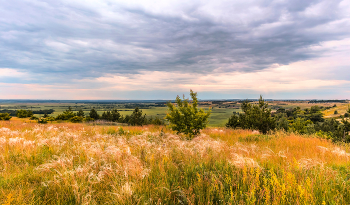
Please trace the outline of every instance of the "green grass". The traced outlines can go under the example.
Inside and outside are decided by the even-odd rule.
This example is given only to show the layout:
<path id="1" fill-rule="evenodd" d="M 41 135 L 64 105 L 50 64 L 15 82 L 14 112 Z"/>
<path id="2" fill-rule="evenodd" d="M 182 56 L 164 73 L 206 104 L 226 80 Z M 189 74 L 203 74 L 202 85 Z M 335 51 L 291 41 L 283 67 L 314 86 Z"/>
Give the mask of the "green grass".
<path id="1" fill-rule="evenodd" d="M 87 116 L 92 108 L 95 108 L 100 116 L 105 111 L 110 110 L 110 106 L 119 110 L 122 115 L 129 115 L 133 113 L 133 109 L 128 109 L 124 108 L 124 104 L 116 104 L 110 105 L 96 104 L 74 103 L 33 103 L 15 103 L 11 104 L 2 104 L 0 109 L 29 109 L 36 110 L 53 109 L 56 111 L 50 116 L 56 116 L 63 113 L 70 105 L 75 112 L 81 108 Z M 224 127 L 229 118 L 232 114 L 232 112 L 241 112 L 241 109 L 237 108 L 239 104 L 234 108 L 230 108 L 224 107 L 230 104 L 224 104 L 220 105 L 213 105 L 212 113 L 209 119 L 209 127 Z M 274 107 L 279 106 L 288 109 L 293 108 L 298 106 L 303 109 L 308 108 L 316 104 L 309 104 L 305 102 L 269 102 L 270 107 Z M 149 109 L 141 109 L 143 113 L 150 117 L 158 117 L 162 119 L 166 116 L 167 107 L 152 107 Z M 348 104 L 340 103 L 336 103 L 338 107 L 332 109 L 325 112 L 325 116 L 334 117 L 334 110 L 338 110 L 339 112 L 338 116 L 345 113 L 345 111 L 347 108 Z M 331 106 L 335 103 L 322 103 L 316 105 L 320 106 Z M 208 109 L 208 106 L 200 106 L 201 108 Z M 44 115 L 36 115 L 38 118 Z"/>

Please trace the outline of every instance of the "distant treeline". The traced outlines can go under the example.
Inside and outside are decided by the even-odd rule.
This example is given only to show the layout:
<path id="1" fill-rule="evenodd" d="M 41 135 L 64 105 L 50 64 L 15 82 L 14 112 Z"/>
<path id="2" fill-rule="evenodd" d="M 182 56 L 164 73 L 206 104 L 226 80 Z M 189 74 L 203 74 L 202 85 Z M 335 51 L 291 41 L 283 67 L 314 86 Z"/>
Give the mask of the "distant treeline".
<path id="1" fill-rule="evenodd" d="M 50 114 L 54 113 L 55 110 L 53 109 L 47 109 L 43 110 L 31 111 L 32 114 Z M 0 113 L 7 113 L 11 116 L 16 116 L 17 114 L 17 110 L 13 110 L 3 109 L 5 110 L 0 110 Z"/>
<path id="2" fill-rule="evenodd" d="M 345 100 L 312 100 L 307 103 L 346 103 L 349 101 Z"/>

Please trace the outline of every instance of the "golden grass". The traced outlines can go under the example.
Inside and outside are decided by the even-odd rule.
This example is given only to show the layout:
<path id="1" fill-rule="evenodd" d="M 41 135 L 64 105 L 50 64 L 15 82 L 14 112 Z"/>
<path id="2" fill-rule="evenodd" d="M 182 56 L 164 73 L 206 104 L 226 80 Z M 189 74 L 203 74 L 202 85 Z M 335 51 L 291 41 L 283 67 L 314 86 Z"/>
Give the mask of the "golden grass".
<path id="1" fill-rule="evenodd" d="M 221 128 L 210 128 L 203 130 L 202 134 L 189 142 L 165 127 L 157 126 L 132 127 L 96 126 L 68 123 L 39 125 L 17 121 L 0 122 L 0 204 L 176 204 L 344 204 L 350 204 L 350 170 L 350 147 L 346 145 L 335 145 L 329 141 L 311 136 L 302 136 L 291 133 L 278 132 L 266 135 L 247 130 L 236 130 Z"/>
<path id="2" fill-rule="evenodd" d="M 323 112 L 325 118 L 336 117 L 340 117 L 338 116 L 343 115 L 347 112 L 349 105 L 350 107 L 350 104 L 337 104 L 337 107 L 334 107 L 324 111 Z M 334 114 L 334 111 L 338 111 L 338 114 Z"/>

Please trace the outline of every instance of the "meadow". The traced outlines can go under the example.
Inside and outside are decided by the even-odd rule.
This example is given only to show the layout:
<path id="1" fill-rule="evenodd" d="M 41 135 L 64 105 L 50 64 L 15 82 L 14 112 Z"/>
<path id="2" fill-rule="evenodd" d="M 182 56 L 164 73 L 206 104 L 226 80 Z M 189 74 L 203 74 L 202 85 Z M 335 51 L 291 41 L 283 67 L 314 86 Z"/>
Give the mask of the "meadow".
<path id="1" fill-rule="evenodd" d="M 202 134 L 192 140 L 188 140 L 163 126 L 124 127 L 112 126 L 93 126 L 88 124 L 60 123 L 50 124 L 24 123 L 18 120 L 0 121 L 0 204 L 350 204 L 350 146 L 346 144 L 335 144 L 325 139 L 321 139 L 311 135 L 300 135 L 278 131 L 263 136 L 256 131 L 224 128 L 208 128 L 202 131 Z"/>
<path id="2" fill-rule="evenodd" d="M 160 106 L 154 103 L 140 102 L 142 103 L 111 103 L 107 104 L 95 103 L 84 103 L 80 102 L 76 103 L 41 103 L 0 103 L 0 109 L 19 110 L 17 109 L 34 110 L 40 110 L 55 109 L 54 113 L 50 115 L 55 117 L 60 114 L 61 114 L 70 107 L 76 112 L 81 108 L 87 116 L 92 108 L 96 109 L 99 115 L 106 111 L 114 109 L 118 109 L 122 115 L 131 115 L 135 107 L 140 106 L 143 113 L 148 117 L 158 117 L 162 119 L 166 116 L 167 108 L 165 105 Z M 233 112 L 242 112 L 239 101 L 203 101 L 199 103 L 199 107 L 207 110 L 210 106 L 212 110 L 209 120 L 208 127 L 224 127 Z M 335 104 L 338 106 L 330 109 L 323 112 L 326 118 L 331 117 L 337 118 L 345 113 L 349 105 L 348 103 L 308 103 L 308 101 L 269 101 L 269 106 L 274 112 L 279 108 L 283 108 L 288 109 L 298 107 L 302 109 L 309 108 L 315 105 L 327 107 L 331 107 Z M 44 114 L 35 114 L 36 117 L 42 117 Z M 336 109 L 339 114 L 333 114 Z M 253 104 L 258 102 L 252 102 Z"/>

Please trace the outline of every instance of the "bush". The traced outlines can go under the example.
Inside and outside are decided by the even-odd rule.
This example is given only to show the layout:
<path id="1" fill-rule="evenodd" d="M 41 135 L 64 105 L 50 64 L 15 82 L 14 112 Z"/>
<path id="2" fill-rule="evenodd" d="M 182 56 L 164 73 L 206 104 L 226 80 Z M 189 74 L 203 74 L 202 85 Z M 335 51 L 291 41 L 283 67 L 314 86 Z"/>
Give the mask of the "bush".
<path id="1" fill-rule="evenodd" d="M 75 116 L 71 118 L 70 121 L 74 123 L 78 123 L 83 121 L 84 118 L 80 116 Z"/>
<path id="2" fill-rule="evenodd" d="M 146 123 L 145 122 L 146 116 L 144 115 L 142 115 L 142 110 L 141 110 L 137 107 L 136 107 L 132 114 L 131 113 L 130 118 L 128 122 L 127 123 L 134 126 L 137 125 L 141 125 L 141 126 Z"/>
<path id="3" fill-rule="evenodd" d="M 0 120 L 6 120 L 7 121 L 11 119 L 12 118 L 9 113 L 0 113 Z"/>
<path id="4" fill-rule="evenodd" d="M 47 119 L 43 118 L 39 118 L 38 121 L 38 123 L 43 124 L 47 124 L 48 123 Z"/>
<path id="5" fill-rule="evenodd" d="M 203 129 L 207 126 L 209 117 L 211 112 L 211 108 L 207 113 L 202 109 L 197 108 L 198 103 L 197 94 L 190 90 L 190 94 L 192 99 L 192 103 L 190 103 L 188 99 L 183 99 L 182 101 L 178 95 L 176 98 L 176 102 L 177 106 L 169 102 L 167 104 L 169 113 L 166 115 L 165 119 L 169 121 L 171 128 L 178 133 L 183 133 L 187 135 L 191 139 L 199 134 L 201 129 Z"/>
<path id="6" fill-rule="evenodd" d="M 39 118 L 35 116 L 33 116 L 29 119 L 32 120 L 38 120 Z"/>
<path id="7" fill-rule="evenodd" d="M 33 116 L 33 112 L 30 110 L 24 110 L 20 109 L 22 110 L 17 110 L 16 112 L 16 116 L 19 118 L 24 118 L 31 117 Z"/>
<path id="8" fill-rule="evenodd" d="M 338 111 L 336 110 L 335 109 L 334 114 L 338 114 Z"/>
<path id="9" fill-rule="evenodd" d="M 236 114 L 232 115 L 229 121 L 226 125 L 228 127 L 234 127 L 232 128 L 239 127 L 246 129 L 258 130 L 261 132 L 265 134 L 271 129 L 275 129 L 276 125 L 275 119 L 271 117 L 271 109 L 268 109 L 268 103 L 266 103 L 263 99 L 261 95 L 260 97 L 258 105 L 254 105 L 248 102 L 249 101 L 244 101 L 241 106 L 241 110 L 242 109 L 244 113 L 240 113 L 238 117 Z"/>
<path id="10" fill-rule="evenodd" d="M 91 116 L 86 116 L 85 120 L 83 120 L 87 122 L 94 121 L 94 118 L 89 117 Z"/>

